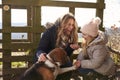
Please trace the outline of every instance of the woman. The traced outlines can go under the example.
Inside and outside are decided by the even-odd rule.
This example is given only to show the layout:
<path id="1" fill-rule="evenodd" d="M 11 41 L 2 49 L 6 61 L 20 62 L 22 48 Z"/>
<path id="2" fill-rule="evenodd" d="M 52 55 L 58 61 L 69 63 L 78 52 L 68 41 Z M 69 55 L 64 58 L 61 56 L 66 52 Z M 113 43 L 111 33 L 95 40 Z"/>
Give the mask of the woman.
<path id="1" fill-rule="evenodd" d="M 99 31 L 99 26 L 101 22 L 101 19 L 99 17 L 95 17 L 97 18 L 94 18 L 89 22 L 82 27 L 80 31 L 82 32 L 82 36 L 84 40 L 82 44 L 82 50 L 79 54 L 77 60 L 74 65 L 76 65 L 77 68 L 79 68 L 80 73 L 88 74 L 90 72 L 96 72 L 102 75 L 107 75 L 105 76 L 112 75 L 115 73 L 115 68 L 113 60 L 111 59 L 107 48 L 106 45 L 107 41 L 107 37 L 103 32 Z"/>
<path id="2" fill-rule="evenodd" d="M 78 38 L 77 29 L 78 27 L 76 21 L 74 17 L 71 13 L 67 13 L 69 14 L 65 14 L 62 18 L 59 18 L 53 25 L 53 26 L 45 31 L 40 40 L 40 41 L 37 51 L 36 55 L 38 59 L 38 61 L 45 61 L 46 59 L 45 54 L 49 53 L 52 50 L 57 47 L 62 48 L 66 51 L 68 56 L 70 57 L 71 55 L 74 50 L 79 48 L 78 43 L 77 45 Z"/>

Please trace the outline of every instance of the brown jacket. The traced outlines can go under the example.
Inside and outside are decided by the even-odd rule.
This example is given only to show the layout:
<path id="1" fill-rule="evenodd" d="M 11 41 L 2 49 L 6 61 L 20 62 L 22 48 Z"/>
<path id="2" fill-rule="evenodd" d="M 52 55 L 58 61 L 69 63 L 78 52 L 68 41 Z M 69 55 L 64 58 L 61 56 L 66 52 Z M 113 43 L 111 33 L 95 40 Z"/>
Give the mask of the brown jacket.
<path id="1" fill-rule="evenodd" d="M 104 75 L 110 75 L 115 73 L 115 68 L 114 63 L 109 54 L 109 52 L 106 46 L 107 41 L 107 37 L 103 32 L 99 32 L 99 36 L 88 45 L 87 49 L 87 53 L 89 57 L 89 59 L 84 59 L 82 51 L 80 52 L 77 59 L 81 61 L 81 67 L 84 68 L 92 69 L 99 73 L 103 74 Z"/>

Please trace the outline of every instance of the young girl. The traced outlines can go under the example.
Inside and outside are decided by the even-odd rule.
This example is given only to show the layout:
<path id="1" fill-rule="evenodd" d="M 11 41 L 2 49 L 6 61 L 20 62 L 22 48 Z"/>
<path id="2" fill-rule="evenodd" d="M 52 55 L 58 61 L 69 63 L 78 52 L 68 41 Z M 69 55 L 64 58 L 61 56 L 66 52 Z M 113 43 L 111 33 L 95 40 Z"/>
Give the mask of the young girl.
<path id="1" fill-rule="evenodd" d="M 82 36 L 84 40 L 82 44 L 82 50 L 79 54 L 77 60 L 74 65 L 76 65 L 77 69 L 78 67 L 81 74 L 82 73 L 86 74 L 90 72 L 95 72 L 99 73 L 103 75 L 111 75 L 115 73 L 115 68 L 113 60 L 111 59 L 107 48 L 106 45 L 107 41 L 107 37 L 103 32 L 99 31 L 99 26 L 101 22 L 101 19 L 99 17 L 95 17 L 97 18 L 94 18 L 89 22 L 82 27 L 80 31 L 82 32 Z"/>

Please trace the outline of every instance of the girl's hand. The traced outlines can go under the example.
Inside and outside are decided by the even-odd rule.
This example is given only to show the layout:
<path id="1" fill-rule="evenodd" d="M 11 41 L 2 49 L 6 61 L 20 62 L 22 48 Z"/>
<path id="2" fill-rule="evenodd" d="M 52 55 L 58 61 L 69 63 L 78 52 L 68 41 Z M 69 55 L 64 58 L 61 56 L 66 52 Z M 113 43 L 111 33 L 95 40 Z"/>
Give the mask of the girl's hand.
<path id="1" fill-rule="evenodd" d="M 77 67 L 75 68 L 79 68 L 81 64 L 80 65 L 80 61 L 77 61 L 73 64 Z"/>
<path id="2" fill-rule="evenodd" d="M 77 49 L 81 47 L 77 44 L 70 44 L 70 46 L 71 48 L 76 50 Z"/>
<path id="3" fill-rule="evenodd" d="M 46 55 L 45 57 L 46 53 L 41 53 L 39 57 L 38 58 L 38 62 L 43 62 L 41 61 L 45 62 L 46 60 Z"/>

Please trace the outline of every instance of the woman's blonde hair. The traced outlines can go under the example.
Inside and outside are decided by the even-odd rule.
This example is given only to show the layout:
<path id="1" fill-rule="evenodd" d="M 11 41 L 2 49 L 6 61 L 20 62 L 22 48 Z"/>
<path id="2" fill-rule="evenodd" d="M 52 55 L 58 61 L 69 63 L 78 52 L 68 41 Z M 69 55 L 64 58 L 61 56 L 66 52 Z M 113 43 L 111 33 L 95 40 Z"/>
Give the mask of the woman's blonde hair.
<path id="1" fill-rule="evenodd" d="M 69 35 L 70 42 L 68 43 L 77 43 L 78 41 L 78 33 L 77 35 L 78 28 L 77 23 L 73 15 L 74 14 L 69 13 L 67 14 L 66 14 L 62 17 L 60 21 L 60 25 L 59 25 L 57 33 L 58 33 L 57 36 L 56 45 L 57 47 L 61 47 L 61 43 L 62 45 L 61 41 L 62 41 L 61 37 L 64 36 L 65 36 L 64 31 L 65 27 L 69 20 L 69 19 L 73 19 L 75 21 L 74 26 L 74 28 L 70 36 Z"/>

